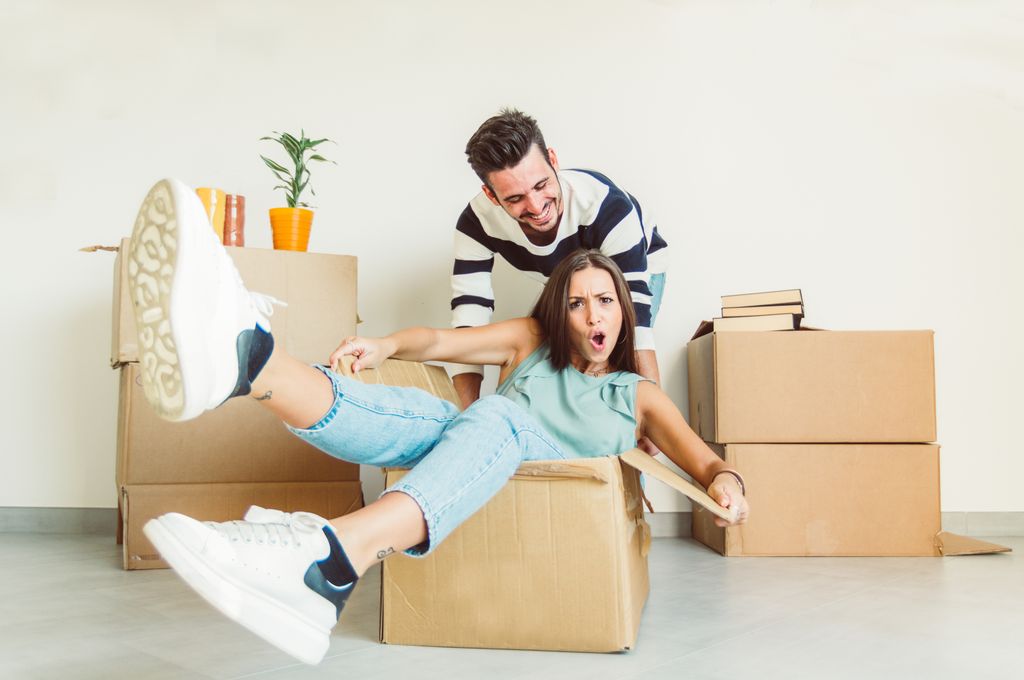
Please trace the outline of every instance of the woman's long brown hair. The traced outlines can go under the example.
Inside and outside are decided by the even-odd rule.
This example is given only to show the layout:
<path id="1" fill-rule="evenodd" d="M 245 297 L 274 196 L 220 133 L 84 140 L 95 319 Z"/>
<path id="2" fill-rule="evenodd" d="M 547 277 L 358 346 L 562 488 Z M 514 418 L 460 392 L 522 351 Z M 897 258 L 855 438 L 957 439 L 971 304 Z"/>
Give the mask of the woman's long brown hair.
<path id="1" fill-rule="evenodd" d="M 571 364 L 571 345 L 569 337 L 569 290 L 572 274 L 591 267 L 608 271 L 614 283 L 616 296 L 622 312 L 622 327 L 608 362 L 615 370 L 637 372 L 635 349 L 635 332 L 636 318 L 629 287 L 621 271 L 614 261 L 597 250 L 586 250 L 581 249 L 573 252 L 555 267 L 531 314 L 541 325 L 550 347 L 550 360 L 555 370 L 562 370 Z"/>

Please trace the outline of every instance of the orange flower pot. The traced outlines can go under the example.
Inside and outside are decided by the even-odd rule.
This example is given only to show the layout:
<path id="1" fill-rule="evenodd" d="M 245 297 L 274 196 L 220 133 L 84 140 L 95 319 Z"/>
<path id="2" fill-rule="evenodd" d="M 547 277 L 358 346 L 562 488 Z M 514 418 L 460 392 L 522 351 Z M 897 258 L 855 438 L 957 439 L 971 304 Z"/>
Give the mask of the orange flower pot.
<path id="1" fill-rule="evenodd" d="M 271 208 L 269 212 L 273 236 L 274 249 L 298 251 L 307 251 L 309 237 L 314 211 L 303 208 Z"/>

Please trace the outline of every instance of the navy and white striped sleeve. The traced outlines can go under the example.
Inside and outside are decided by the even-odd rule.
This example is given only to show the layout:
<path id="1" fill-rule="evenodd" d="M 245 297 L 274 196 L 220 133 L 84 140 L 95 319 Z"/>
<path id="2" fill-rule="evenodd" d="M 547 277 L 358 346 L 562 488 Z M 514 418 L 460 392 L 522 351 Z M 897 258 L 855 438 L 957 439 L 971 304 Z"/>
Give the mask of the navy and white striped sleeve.
<path id="1" fill-rule="evenodd" d="M 453 327 L 476 327 L 490 323 L 494 307 L 494 296 L 491 279 L 495 253 L 484 244 L 484 233 L 480 220 L 468 204 L 457 222 L 454 238 L 454 261 L 451 279 L 452 297 L 451 302 Z M 453 370 L 454 374 L 469 372 L 483 373 L 482 368 L 466 365 L 454 365 Z"/>

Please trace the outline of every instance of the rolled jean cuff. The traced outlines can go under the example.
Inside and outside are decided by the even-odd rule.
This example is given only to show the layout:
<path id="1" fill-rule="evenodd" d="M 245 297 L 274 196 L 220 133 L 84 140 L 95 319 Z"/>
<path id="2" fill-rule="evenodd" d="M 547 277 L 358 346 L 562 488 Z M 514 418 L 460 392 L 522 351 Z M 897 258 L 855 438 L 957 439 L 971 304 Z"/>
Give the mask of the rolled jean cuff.
<path id="1" fill-rule="evenodd" d="M 317 369 L 324 373 L 331 382 L 334 396 L 332 404 L 330 408 L 322 418 L 308 428 L 296 428 L 284 422 L 287 429 L 294 434 L 308 440 L 310 435 L 315 435 L 315 433 L 326 428 L 334 419 L 338 412 L 342 402 L 339 375 L 327 366 L 319 364 L 313 364 L 313 368 Z"/>
<path id="2" fill-rule="evenodd" d="M 418 490 L 400 481 L 387 488 L 379 495 L 378 499 L 390 493 L 397 492 L 407 495 L 418 505 L 423 515 L 427 530 L 427 537 L 424 542 L 403 551 L 408 556 L 420 558 L 425 557 L 430 554 L 437 543 L 435 539 L 436 535 L 434 516 L 427 501 Z"/>

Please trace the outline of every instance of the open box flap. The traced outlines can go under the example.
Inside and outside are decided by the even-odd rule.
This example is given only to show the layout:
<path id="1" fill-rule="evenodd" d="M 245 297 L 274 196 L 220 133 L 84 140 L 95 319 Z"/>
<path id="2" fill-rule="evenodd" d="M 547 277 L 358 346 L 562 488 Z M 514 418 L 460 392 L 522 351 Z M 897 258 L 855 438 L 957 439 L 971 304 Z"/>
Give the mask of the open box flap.
<path id="1" fill-rule="evenodd" d="M 702 507 L 719 517 L 730 522 L 735 521 L 735 511 L 721 506 L 710 497 L 703 489 L 684 479 L 663 464 L 641 450 L 635 448 L 623 453 L 619 457 L 622 461 L 641 472 L 666 484 Z"/>
<path id="2" fill-rule="evenodd" d="M 939 553 L 945 556 L 984 554 L 1003 552 L 1012 552 L 1012 548 L 949 532 L 942 531 L 935 535 L 935 543 Z"/>

